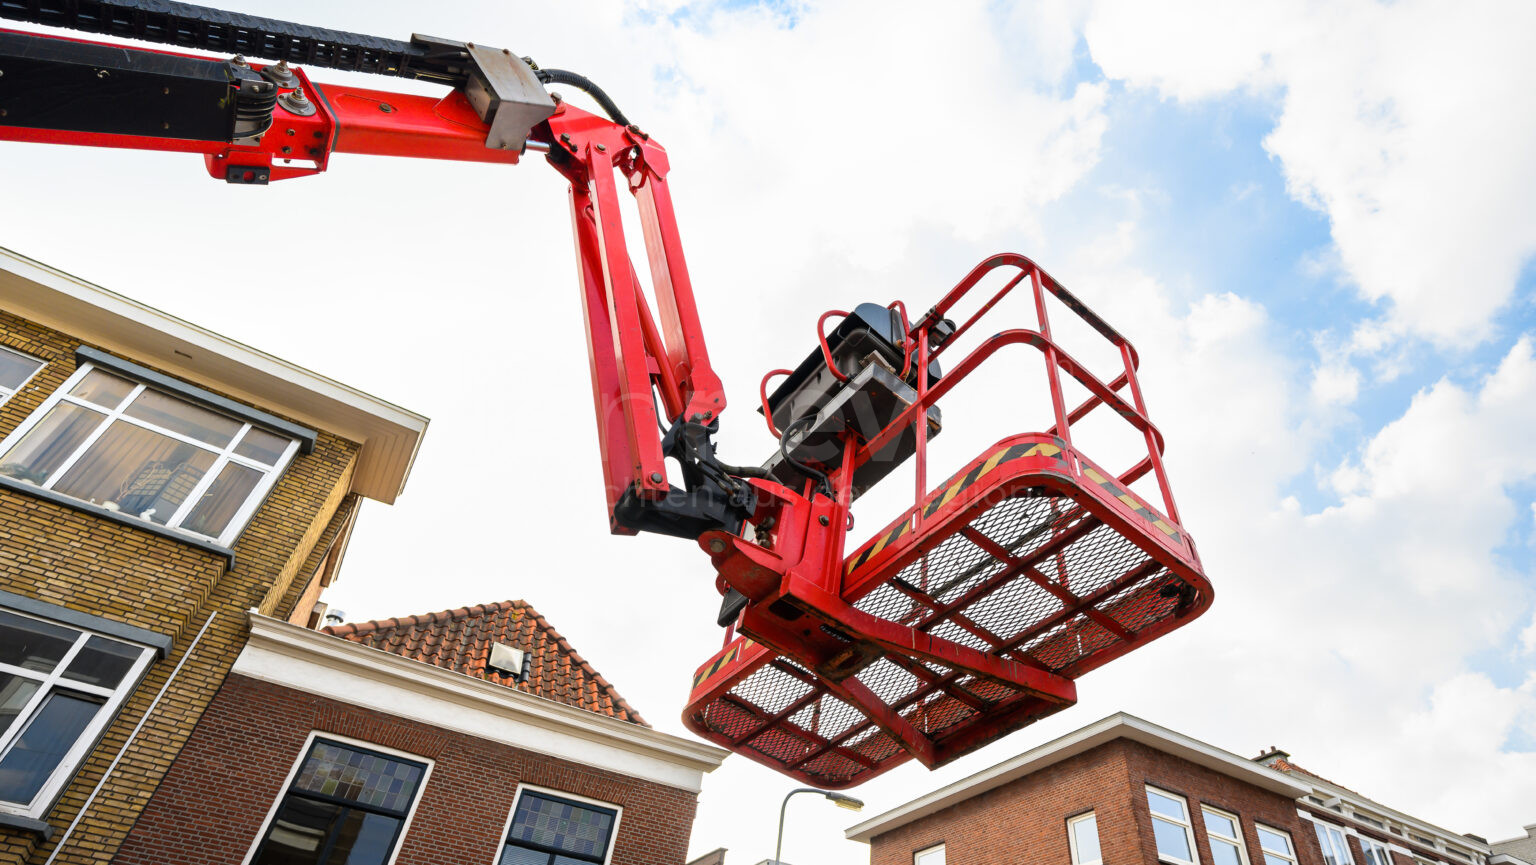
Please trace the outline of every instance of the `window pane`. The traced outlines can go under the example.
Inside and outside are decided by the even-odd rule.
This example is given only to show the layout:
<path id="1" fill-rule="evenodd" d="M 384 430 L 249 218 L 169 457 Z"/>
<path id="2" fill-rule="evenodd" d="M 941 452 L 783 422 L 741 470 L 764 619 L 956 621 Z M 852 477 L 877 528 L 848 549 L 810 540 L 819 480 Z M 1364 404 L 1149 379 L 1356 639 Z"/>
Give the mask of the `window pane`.
<path id="1" fill-rule="evenodd" d="M 1228 838 L 1238 838 L 1238 831 L 1233 821 L 1225 816 L 1208 811 L 1203 811 L 1203 816 L 1207 831 Z"/>
<path id="2" fill-rule="evenodd" d="M 551 854 L 540 851 L 535 851 L 520 845 L 507 844 L 497 865 L 549 865 Z"/>
<path id="3" fill-rule="evenodd" d="M 348 809 L 337 804 L 319 802 L 291 795 L 285 800 L 275 816 L 263 843 L 251 865 L 318 865 L 320 856 L 331 832 L 340 825 Z"/>
<path id="4" fill-rule="evenodd" d="M 49 623 L 0 611 L 0 662 L 44 673 L 51 672 L 81 634 L 77 631 Z"/>
<path id="5" fill-rule="evenodd" d="M 946 865 L 946 855 L 945 846 L 941 846 L 929 850 L 923 851 L 915 855 L 914 860 L 914 865 Z"/>
<path id="6" fill-rule="evenodd" d="M 224 468 L 183 522 L 182 528 L 212 537 L 218 537 L 248 498 L 263 476 L 262 472 L 227 462 Z"/>
<path id="7" fill-rule="evenodd" d="M 105 418 L 102 414 L 73 404 L 59 403 L 11 449 L 0 462 L 0 473 L 6 476 L 40 485 L 71 456 Z"/>
<path id="8" fill-rule="evenodd" d="M 1186 818 L 1183 802 L 1152 790 L 1148 790 L 1148 799 L 1150 808 L 1154 812 L 1171 817 L 1182 822 Z"/>
<path id="9" fill-rule="evenodd" d="M 1242 860 L 1237 847 L 1230 843 L 1211 837 L 1211 851 L 1215 865 L 1241 865 Z"/>
<path id="10" fill-rule="evenodd" d="M 131 391 L 136 387 L 135 383 L 94 368 L 71 389 L 70 394 L 95 404 L 108 408 L 116 408 Z"/>
<path id="11" fill-rule="evenodd" d="M 77 654 L 62 676 L 66 679 L 107 688 L 116 688 L 143 653 L 142 648 L 93 635 Z"/>
<path id="12" fill-rule="evenodd" d="M 249 430 L 235 449 L 236 454 L 270 465 L 274 465 L 286 449 L 291 440 L 253 427 Z"/>
<path id="13" fill-rule="evenodd" d="M 122 421 L 116 421 L 102 435 L 54 486 L 56 491 L 162 524 L 168 520 L 214 461 L 215 455 L 208 451 Z"/>
<path id="14" fill-rule="evenodd" d="M 615 812 L 580 805 L 526 792 L 519 799 L 508 837 L 509 842 L 523 842 L 568 854 L 576 855 L 600 862 L 605 858 Z"/>
<path id="15" fill-rule="evenodd" d="M 1290 856 L 1292 852 L 1289 839 L 1285 836 L 1262 827 L 1256 827 L 1256 831 L 1263 849 L 1278 852 Z"/>
<path id="16" fill-rule="evenodd" d="M 1293 865 L 1292 860 L 1283 858 L 1267 852 L 1264 855 L 1266 865 Z"/>
<path id="17" fill-rule="evenodd" d="M 38 689 L 40 683 L 12 674 L 0 673 L 0 736 L 4 735 L 15 721 L 18 715 Z"/>
<path id="18" fill-rule="evenodd" d="M 30 803 L 94 717 L 100 706 L 100 700 L 56 690 L 46 700 L 0 762 L 0 799 L 20 803 Z"/>
<path id="19" fill-rule="evenodd" d="M 221 449 L 230 442 L 243 424 L 235 420 L 165 394 L 150 390 L 144 390 L 123 413 L 201 441 L 207 442 Z"/>
<path id="20" fill-rule="evenodd" d="M 397 829 L 402 821 L 394 817 L 352 809 L 336 834 L 335 845 L 326 861 L 326 865 L 384 865 L 389 857 Z"/>
<path id="21" fill-rule="evenodd" d="M 1316 832 L 1326 865 L 1348 865 L 1348 860 L 1346 856 L 1341 854 L 1336 847 L 1333 836 L 1334 832 L 1322 825 L 1314 823 L 1314 828 Z"/>
<path id="22" fill-rule="evenodd" d="M 373 807 L 403 813 L 408 810 L 423 770 L 421 765 L 382 757 L 326 741 L 316 741 L 294 782 L 293 789 L 341 798 Z"/>
<path id="23" fill-rule="evenodd" d="M 1099 861 L 1102 857 L 1100 851 L 1096 820 L 1096 816 L 1091 816 L 1072 823 L 1073 832 L 1079 863 L 1085 863 Z"/>
<path id="24" fill-rule="evenodd" d="M 1193 861 L 1191 856 L 1185 829 L 1181 826 L 1158 819 L 1152 819 L 1157 849 L 1160 855 L 1183 861 Z"/>
<path id="25" fill-rule="evenodd" d="M 13 391 L 24 383 L 44 363 L 40 360 L 6 350 L 0 350 L 0 387 Z"/>
<path id="26" fill-rule="evenodd" d="M 393 817 L 371 813 L 333 803 L 317 801 L 291 795 L 282 804 L 252 865 L 382 865 L 387 861 L 401 820 Z"/>

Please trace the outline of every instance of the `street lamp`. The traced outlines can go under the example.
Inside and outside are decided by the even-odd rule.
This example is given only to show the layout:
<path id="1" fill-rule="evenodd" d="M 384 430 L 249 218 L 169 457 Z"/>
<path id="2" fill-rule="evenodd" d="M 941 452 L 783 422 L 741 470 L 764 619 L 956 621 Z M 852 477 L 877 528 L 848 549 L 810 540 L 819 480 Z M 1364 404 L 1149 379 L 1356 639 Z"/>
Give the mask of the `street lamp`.
<path id="1" fill-rule="evenodd" d="M 793 789 L 785 797 L 781 805 L 775 854 L 773 865 L 782 865 L 781 856 L 785 814 L 790 798 L 797 794 L 804 793 L 814 793 L 819 794 L 831 801 L 839 807 L 854 811 L 861 811 L 865 804 L 861 800 L 841 793 L 806 787 Z"/>

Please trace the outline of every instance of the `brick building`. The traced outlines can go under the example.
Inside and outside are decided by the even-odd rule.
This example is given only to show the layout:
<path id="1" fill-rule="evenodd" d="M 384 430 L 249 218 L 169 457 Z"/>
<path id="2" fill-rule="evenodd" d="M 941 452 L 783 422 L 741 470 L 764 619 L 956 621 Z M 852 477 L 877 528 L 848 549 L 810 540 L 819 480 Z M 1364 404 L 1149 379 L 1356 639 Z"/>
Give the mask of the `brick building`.
<path id="1" fill-rule="evenodd" d="M 1272 750 L 1250 760 L 1121 712 L 851 827 L 846 837 L 871 844 L 871 865 L 1126 865 L 1132 863 L 1175 865 L 1492 865 L 1489 846 L 1476 837 L 1455 834 L 1370 800 L 1296 766 L 1284 752 Z"/>
<path id="2" fill-rule="evenodd" d="M 532 607 L 519 600 L 422 615 L 331 627 L 318 632 L 253 613 L 250 642 L 115 859 L 123 865 L 347 862 L 351 865 L 480 863 L 484 865 L 683 865 L 702 776 L 720 763 L 727 751 L 655 730 Z"/>
<path id="3" fill-rule="evenodd" d="M 322 584 L 334 577 L 362 498 L 391 503 L 402 490 L 427 419 L 8 251 L 0 250 L 0 863 L 77 863 L 110 861 L 219 688 L 248 639 L 247 609 L 269 618 L 308 620 Z"/>

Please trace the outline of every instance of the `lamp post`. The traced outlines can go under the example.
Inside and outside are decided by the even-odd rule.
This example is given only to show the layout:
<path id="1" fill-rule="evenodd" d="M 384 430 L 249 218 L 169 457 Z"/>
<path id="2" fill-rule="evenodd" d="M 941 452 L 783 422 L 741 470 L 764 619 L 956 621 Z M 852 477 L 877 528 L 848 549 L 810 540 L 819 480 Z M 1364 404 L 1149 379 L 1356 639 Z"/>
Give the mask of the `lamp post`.
<path id="1" fill-rule="evenodd" d="M 783 865 L 781 856 L 785 814 L 789 800 L 796 794 L 805 793 L 816 793 L 835 803 L 839 807 L 854 811 L 861 811 L 865 803 L 856 798 L 832 791 L 825 791 L 814 788 L 805 787 L 792 790 L 785 796 L 781 805 L 774 861 L 774 865 Z"/>

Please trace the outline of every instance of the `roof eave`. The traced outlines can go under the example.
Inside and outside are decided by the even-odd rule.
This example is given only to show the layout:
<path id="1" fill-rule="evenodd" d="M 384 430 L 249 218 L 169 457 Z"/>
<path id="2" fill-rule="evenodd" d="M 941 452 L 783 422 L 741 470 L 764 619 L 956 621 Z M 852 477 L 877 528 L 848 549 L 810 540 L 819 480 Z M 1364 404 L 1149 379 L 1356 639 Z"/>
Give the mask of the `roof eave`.
<path id="1" fill-rule="evenodd" d="M 1263 789 L 1292 798 L 1307 794 L 1310 788 L 1277 771 L 1253 763 L 1239 756 L 1121 711 L 888 811 L 844 831 L 849 840 L 868 842 L 874 837 L 1112 741 L 1123 738 L 1138 742 L 1229 776 L 1238 777 Z"/>
<path id="2" fill-rule="evenodd" d="M 352 491 L 378 501 L 391 504 L 404 488 L 429 420 L 425 417 L 16 253 L 0 246 L 0 307 L 21 317 L 240 400 L 361 444 Z"/>

